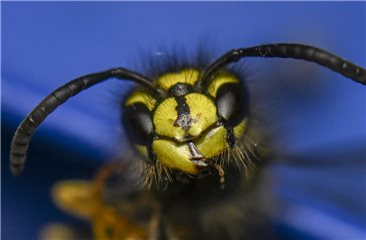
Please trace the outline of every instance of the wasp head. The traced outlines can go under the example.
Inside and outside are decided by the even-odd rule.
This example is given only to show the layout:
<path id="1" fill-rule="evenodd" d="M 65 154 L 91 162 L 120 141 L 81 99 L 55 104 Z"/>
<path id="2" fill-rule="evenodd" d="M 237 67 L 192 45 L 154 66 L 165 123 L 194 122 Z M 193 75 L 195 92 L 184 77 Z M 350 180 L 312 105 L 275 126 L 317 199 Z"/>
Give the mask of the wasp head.
<path id="1" fill-rule="evenodd" d="M 214 76 L 205 85 L 199 84 L 201 72 L 197 69 L 184 69 L 180 71 L 164 74 L 155 81 L 156 86 L 166 92 L 166 97 L 158 99 L 145 89 L 141 88 L 133 92 L 126 98 L 123 117 L 127 132 L 131 138 L 134 146 L 145 158 L 147 163 L 154 166 L 159 165 L 170 170 L 175 170 L 192 175 L 197 175 L 213 166 L 223 154 L 238 148 L 238 142 L 245 134 L 248 124 L 248 94 L 239 77 L 232 73 L 226 72 L 220 72 Z"/>

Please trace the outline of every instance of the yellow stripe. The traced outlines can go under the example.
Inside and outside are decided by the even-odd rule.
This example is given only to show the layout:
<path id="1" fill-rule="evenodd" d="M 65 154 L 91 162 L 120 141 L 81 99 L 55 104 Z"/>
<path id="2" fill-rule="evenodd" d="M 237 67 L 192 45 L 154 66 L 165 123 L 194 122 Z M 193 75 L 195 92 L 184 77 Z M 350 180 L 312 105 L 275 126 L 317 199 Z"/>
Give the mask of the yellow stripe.
<path id="1" fill-rule="evenodd" d="M 221 86 L 228 83 L 239 83 L 239 79 L 235 75 L 228 73 L 223 72 L 223 73 L 218 74 L 211 82 L 208 87 L 208 91 L 211 96 L 215 98 L 218 91 Z"/>
<path id="2" fill-rule="evenodd" d="M 155 132 L 156 134 L 168 137 L 176 138 L 178 139 L 183 137 L 184 135 L 184 130 L 178 126 L 175 126 L 174 124 L 178 116 L 176 110 L 177 104 L 176 100 L 172 97 L 165 100 L 157 106 L 157 107 L 154 113 L 153 119 L 153 123 L 155 127 Z"/>
<path id="3" fill-rule="evenodd" d="M 186 173 L 193 174 L 198 174 L 198 170 L 195 165 L 191 160 L 191 154 L 187 145 L 185 144 L 178 145 L 171 141 L 167 140 L 160 139 L 153 142 L 153 148 L 159 162 L 165 166 L 171 168 L 180 170 Z"/>
<path id="4" fill-rule="evenodd" d="M 199 151 L 207 158 L 211 158 L 217 156 L 222 152 L 229 148 L 229 146 L 226 140 L 227 133 L 226 129 L 222 126 L 213 129 L 209 131 L 209 132 L 202 136 L 197 140 L 195 142 Z M 246 129 L 247 125 L 247 121 L 246 119 L 242 121 L 238 124 L 238 125 L 234 127 L 234 132 L 235 138 L 239 140 L 243 135 Z"/>
<path id="5" fill-rule="evenodd" d="M 218 118 L 216 114 L 217 110 L 215 105 L 213 101 L 208 97 L 202 94 L 198 93 L 192 93 L 185 96 L 186 102 L 189 107 L 190 111 L 190 115 L 192 119 L 192 124 L 187 132 L 182 128 L 174 124 L 178 118 L 177 109 L 176 111 L 177 104 L 176 100 L 172 97 L 165 100 L 158 106 L 156 108 L 153 118 L 153 122 L 155 129 L 156 134 L 168 137 L 174 138 L 178 141 L 183 141 L 186 134 L 190 135 L 194 137 L 199 136 L 201 132 L 205 130 L 216 122 Z"/>
<path id="6" fill-rule="evenodd" d="M 146 146 L 147 145 L 142 145 L 136 144 L 134 145 L 138 152 L 143 155 L 143 156 L 148 157 L 148 152 Z"/>
<path id="7" fill-rule="evenodd" d="M 198 81 L 199 77 L 199 70 L 195 69 L 185 69 L 183 70 L 178 72 L 168 73 L 165 74 L 160 77 L 156 80 L 157 84 L 160 88 L 164 90 L 168 90 L 173 86 L 178 83 L 186 83 L 192 85 L 193 85 Z"/>
<path id="8" fill-rule="evenodd" d="M 134 92 L 126 99 L 126 106 L 128 106 L 132 105 L 136 103 L 141 103 L 147 106 L 147 107 L 151 112 L 154 108 L 156 103 L 156 101 L 151 95 L 146 92 L 139 90 L 138 90 Z"/>
<path id="9" fill-rule="evenodd" d="M 223 126 L 219 126 L 219 127 L 213 129 L 203 136 L 199 138 L 196 142 L 198 150 L 207 158 L 211 158 L 218 155 L 223 151 L 227 149 L 229 146 L 226 140 L 226 134 L 227 134 L 226 130 Z"/>
<path id="10" fill-rule="evenodd" d="M 244 120 L 239 123 L 239 124 L 234 127 L 234 135 L 236 139 L 240 139 L 243 135 L 246 132 L 248 119 L 246 117 Z"/>
<path id="11" fill-rule="evenodd" d="M 189 106 L 190 112 L 190 116 L 197 121 L 191 126 L 192 127 L 188 130 L 188 134 L 192 136 L 199 136 L 202 132 L 215 123 L 218 119 L 217 113 L 217 109 L 214 102 L 208 97 L 202 94 L 197 93 L 193 93 L 185 96 L 187 105 Z"/>

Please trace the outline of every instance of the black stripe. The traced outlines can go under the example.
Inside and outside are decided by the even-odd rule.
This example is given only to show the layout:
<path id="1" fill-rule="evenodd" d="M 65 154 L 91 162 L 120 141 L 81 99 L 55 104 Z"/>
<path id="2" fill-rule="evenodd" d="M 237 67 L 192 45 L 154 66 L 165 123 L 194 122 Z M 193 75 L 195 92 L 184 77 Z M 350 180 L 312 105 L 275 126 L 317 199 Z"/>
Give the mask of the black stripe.
<path id="1" fill-rule="evenodd" d="M 181 97 L 175 97 L 175 99 L 178 105 L 176 108 L 178 114 L 178 118 L 182 115 L 189 115 L 190 113 L 190 109 L 187 103 L 186 104 L 186 100 L 184 96 L 179 96 Z"/>
<path id="2" fill-rule="evenodd" d="M 150 134 L 146 147 L 147 147 L 148 156 L 150 161 L 151 161 L 150 164 L 151 162 L 154 166 L 156 164 L 157 158 L 155 151 L 153 149 L 153 141 L 157 139 L 157 137 L 153 135 L 155 134 Z"/>
<path id="3" fill-rule="evenodd" d="M 225 128 L 226 132 L 226 140 L 230 147 L 233 148 L 235 146 L 236 142 L 236 140 L 233 127 L 223 118 L 221 118 L 218 123 L 222 125 Z"/>
<path id="4" fill-rule="evenodd" d="M 175 126 L 179 126 L 180 127 L 186 131 L 188 131 L 192 124 L 193 120 L 190 115 L 190 109 L 188 105 L 184 96 L 177 96 L 179 97 L 175 97 L 175 99 L 177 103 L 176 111 L 178 116 L 176 121 L 175 122 Z"/>
<path id="5" fill-rule="evenodd" d="M 171 87 L 169 91 L 172 96 L 177 97 L 183 96 L 189 93 L 193 92 L 193 87 L 191 85 L 184 83 L 178 83 Z"/>

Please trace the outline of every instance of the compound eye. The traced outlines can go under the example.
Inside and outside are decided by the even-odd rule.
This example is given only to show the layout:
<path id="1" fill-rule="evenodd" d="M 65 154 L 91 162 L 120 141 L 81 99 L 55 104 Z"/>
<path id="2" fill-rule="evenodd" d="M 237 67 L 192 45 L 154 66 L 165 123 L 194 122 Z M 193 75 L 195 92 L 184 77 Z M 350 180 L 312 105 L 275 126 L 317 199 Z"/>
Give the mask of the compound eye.
<path id="1" fill-rule="evenodd" d="M 127 132 L 134 141 L 135 143 L 143 145 L 147 143 L 150 134 L 151 134 L 153 127 L 151 113 L 147 107 L 147 106 L 141 103 L 135 103 L 135 104 L 125 107 L 123 117 Z"/>
<path id="2" fill-rule="evenodd" d="M 219 114 L 233 126 L 237 125 L 240 122 L 245 118 L 249 111 L 249 99 L 248 94 L 245 88 L 241 84 L 233 83 L 228 83 L 221 86 L 217 92 L 215 100 Z"/>

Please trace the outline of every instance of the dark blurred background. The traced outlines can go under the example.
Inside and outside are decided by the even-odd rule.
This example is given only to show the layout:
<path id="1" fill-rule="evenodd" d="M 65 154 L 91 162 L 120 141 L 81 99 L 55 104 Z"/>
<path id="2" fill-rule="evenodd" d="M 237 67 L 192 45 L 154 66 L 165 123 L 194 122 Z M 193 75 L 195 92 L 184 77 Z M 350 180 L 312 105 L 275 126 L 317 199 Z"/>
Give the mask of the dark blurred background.
<path id="1" fill-rule="evenodd" d="M 75 178 L 91 178 L 98 167 L 119 151 L 125 135 L 120 125 L 119 103 L 123 92 L 129 89 L 133 84 L 115 81 L 109 81 L 80 94 L 61 107 L 47 119 L 34 136 L 24 174 L 16 178 L 10 175 L 8 160 L 10 141 L 16 127 L 32 108 L 53 90 L 78 76 L 120 66 L 142 71 L 147 59 L 160 56 L 170 49 L 184 48 L 188 55 L 193 54 L 199 45 L 206 47 L 211 56 L 216 57 L 233 48 L 253 46 L 264 43 L 285 42 L 295 42 L 308 44 L 324 48 L 365 67 L 365 8 L 365 2 L 277 2 L 190 2 L 186 3 L 172 2 L 62 2 L 2 2 L 2 39 L 1 141 L 2 239 L 36 239 L 42 226 L 55 221 L 82 225 L 82 223 L 62 213 L 54 207 L 48 194 L 51 187 L 57 180 Z M 279 136 L 283 152 L 265 171 L 277 180 L 272 193 L 278 200 L 282 211 L 273 218 L 279 232 L 287 239 L 364 239 L 366 228 L 365 144 L 366 140 L 365 117 L 365 90 L 362 86 L 317 65 L 294 60 L 274 59 L 249 59 L 244 62 L 249 81 L 255 82 L 259 93 L 258 99 L 272 115 L 271 126 Z"/>

